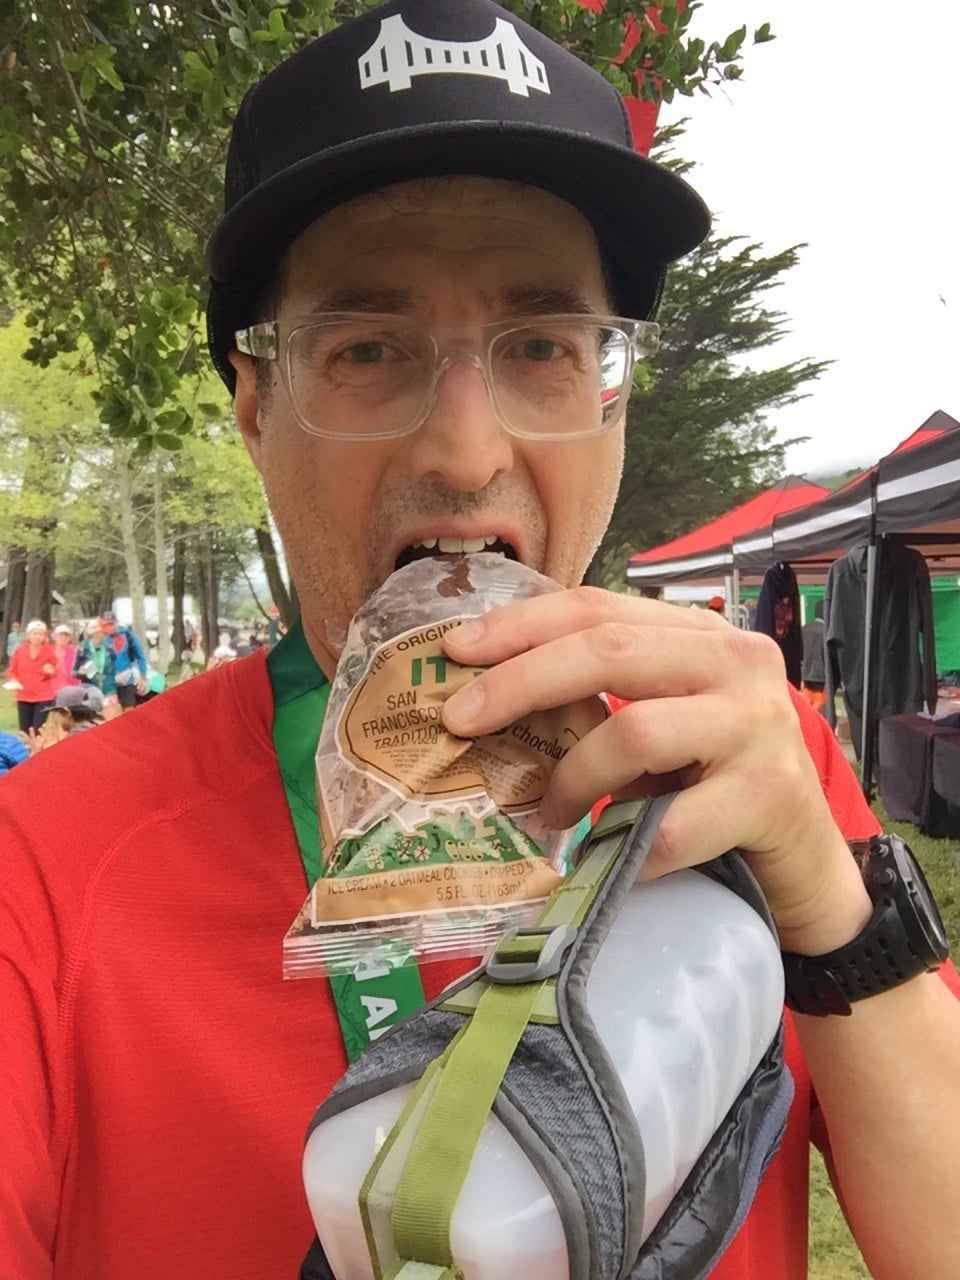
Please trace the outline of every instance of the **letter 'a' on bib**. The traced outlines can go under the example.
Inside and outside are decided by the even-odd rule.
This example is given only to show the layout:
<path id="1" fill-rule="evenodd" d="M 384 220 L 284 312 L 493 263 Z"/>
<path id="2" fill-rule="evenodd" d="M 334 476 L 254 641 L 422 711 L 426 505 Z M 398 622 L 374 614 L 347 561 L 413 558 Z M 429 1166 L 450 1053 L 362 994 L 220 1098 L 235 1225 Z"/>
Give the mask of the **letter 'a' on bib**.
<path id="1" fill-rule="evenodd" d="M 318 1112 L 308 1132 L 303 1165 L 305 1187 L 319 1237 L 305 1263 L 300 1280 L 518 1280 L 697 1280 L 707 1277 L 742 1223 L 784 1128 L 794 1086 L 783 1060 L 783 971 L 772 919 L 752 875 L 737 853 L 639 886 L 636 878 L 671 796 L 646 802 L 611 804 L 602 815 L 573 874 L 551 895 L 534 925 L 507 934 L 485 965 L 377 1040 L 348 1071 Z"/>

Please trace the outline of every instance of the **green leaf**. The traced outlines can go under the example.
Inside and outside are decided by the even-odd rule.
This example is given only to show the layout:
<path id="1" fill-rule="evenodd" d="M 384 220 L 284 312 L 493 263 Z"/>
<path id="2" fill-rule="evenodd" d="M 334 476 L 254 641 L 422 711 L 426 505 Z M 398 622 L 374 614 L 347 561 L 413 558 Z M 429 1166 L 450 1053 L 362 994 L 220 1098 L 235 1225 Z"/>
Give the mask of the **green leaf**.
<path id="1" fill-rule="evenodd" d="M 155 436 L 156 443 L 161 447 L 170 451 L 180 451 L 183 447 L 183 441 L 180 436 L 163 432 L 157 432 Z"/>
<path id="2" fill-rule="evenodd" d="M 718 60 L 726 62 L 730 61 L 736 57 L 740 50 L 746 36 L 746 27 L 744 26 L 730 34 L 724 42 L 718 55 Z"/>
<path id="3" fill-rule="evenodd" d="M 183 58 L 184 74 L 184 87 L 190 91 L 202 93 L 207 90 L 213 79 L 212 70 L 196 51 L 190 50 L 185 53 Z"/>
<path id="4" fill-rule="evenodd" d="M 93 64 L 87 63 L 82 72 L 79 89 L 80 95 L 84 101 L 88 101 L 92 96 L 96 89 L 99 82 L 99 78 L 96 70 Z"/>
<path id="5" fill-rule="evenodd" d="M 117 51 L 113 45 L 105 45 L 97 48 L 92 57 L 98 74 L 108 85 L 118 91 L 122 91 L 124 86 L 114 67 L 113 58 Z"/>
<path id="6" fill-rule="evenodd" d="M 185 409 L 178 408 L 164 411 L 156 416 L 155 423 L 159 430 L 167 432 L 177 432 L 188 422 L 188 415 Z"/>

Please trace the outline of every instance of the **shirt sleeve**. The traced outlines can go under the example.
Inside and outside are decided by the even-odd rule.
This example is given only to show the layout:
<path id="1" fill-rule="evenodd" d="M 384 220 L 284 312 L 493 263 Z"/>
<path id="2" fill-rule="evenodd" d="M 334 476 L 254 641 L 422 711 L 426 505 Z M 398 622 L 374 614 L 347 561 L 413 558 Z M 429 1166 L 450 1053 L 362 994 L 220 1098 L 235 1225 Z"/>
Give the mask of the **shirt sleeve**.
<path id="1" fill-rule="evenodd" d="M 59 944 L 41 878 L 32 866 L 27 843 L 0 798 L 0 1010 L 0 1152 L 0 1275 L 25 1280 L 49 1280 L 53 1273 L 52 1255 L 63 1158 L 56 1155 L 58 1123 L 64 1097 L 63 1060 L 58 1024 Z M 5 778 L 3 787 L 16 787 L 16 777 Z"/>
<path id="2" fill-rule="evenodd" d="M 835 821 L 847 841 L 868 839 L 882 830 L 880 823 L 868 805 L 856 776 L 838 744 L 833 731 L 824 716 L 815 710 L 791 687 L 790 692 L 800 722 L 806 747 L 816 766 L 822 787 Z"/>

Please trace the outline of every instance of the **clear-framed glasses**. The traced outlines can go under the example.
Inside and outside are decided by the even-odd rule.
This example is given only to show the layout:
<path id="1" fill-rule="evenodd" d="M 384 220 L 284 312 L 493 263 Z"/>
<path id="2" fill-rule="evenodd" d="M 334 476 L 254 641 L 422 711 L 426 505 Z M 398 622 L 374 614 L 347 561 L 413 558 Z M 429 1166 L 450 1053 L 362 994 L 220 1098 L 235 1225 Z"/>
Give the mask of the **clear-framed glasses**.
<path id="1" fill-rule="evenodd" d="M 455 363 L 470 362 L 482 373 L 494 409 L 504 429 L 516 437 L 548 441 L 577 440 L 600 434 L 623 421 L 637 360 L 657 353 L 660 328 L 653 322 L 589 315 L 524 316 L 473 328 L 430 331 L 413 320 L 399 315 L 340 312 L 266 322 L 235 332 L 238 351 L 277 363 L 296 419 L 306 432 L 326 438 L 380 441 L 414 433 L 428 417 L 445 374 Z"/>

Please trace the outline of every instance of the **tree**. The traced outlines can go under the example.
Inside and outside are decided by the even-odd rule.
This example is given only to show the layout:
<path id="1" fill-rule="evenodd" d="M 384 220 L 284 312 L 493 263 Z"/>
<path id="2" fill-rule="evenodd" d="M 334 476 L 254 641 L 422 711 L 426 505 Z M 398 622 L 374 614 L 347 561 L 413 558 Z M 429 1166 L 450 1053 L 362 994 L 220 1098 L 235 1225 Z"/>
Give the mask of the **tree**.
<path id="1" fill-rule="evenodd" d="M 88 382 L 66 366 L 41 370 L 18 358 L 27 334 L 23 322 L 16 320 L 0 327 L 0 504 L 0 555 L 6 562 L 8 583 L 2 627 L 31 615 L 50 620 L 51 591 L 70 483 L 79 448 L 99 431 Z"/>
<path id="2" fill-rule="evenodd" d="M 28 358 L 42 364 L 76 350 L 83 335 L 91 342 L 96 364 L 95 398 L 102 419 L 118 437 L 135 440 L 145 452 L 156 444 L 174 449 L 196 421 L 182 406 L 172 409 L 168 402 L 177 385 L 198 368 L 204 286 L 200 249 L 216 221 L 229 123 L 245 88 L 287 53 L 370 5 L 364 0 L 209 0 L 191 5 L 145 4 L 132 0 L 34 0 L 30 5 L 0 5 L 0 261 L 19 298 L 31 304 Z M 745 28 L 709 45 L 687 34 L 697 4 L 666 0 L 649 8 L 622 0 L 513 0 L 509 6 L 593 64 L 623 92 L 652 100 L 739 76 Z M 754 39 L 771 38 L 766 27 Z"/>
<path id="3" fill-rule="evenodd" d="M 205 0 L 193 4 L 145 4 L 137 0 L 33 0 L 30 5 L 0 4 L 0 260 L 15 295 L 25 304 L 27 358 L 39 367 L 67 362 L 85 369 L 100 420 L 114 437 L 144 455 L 155 449 L 175 451 L 218 418 L 218 401 L 202 394 L 204 289 L 201 248 L 216 222 L 229 125 L 245 89 L 286 54 L 369 6 L 370 0 Z M 700 6 L 695 0 L 667 0 L 649 5 L 632 0 L 506 0 L 507 6 L 593 65 L 624 95 L 634 127 L 651 129 L 657 102 L 739 78 L 747 33 L 745 26 L 710 44 L 689 32 Z M 233 561 L 190 521 L 174 521 L 180 552 L 190 545 L 210 614 L 216 615 L 212 566 Z M 254 528 L 271 586 L 285 620 L 292 619 L 297 602 L 280 577 L 269 527 L 258 515 Z M 760 421 L 740 416 L 726 439 L 751 445 L 744 476 L 763 443 Z M 154 577 L 160 578 L 159 528 L 154 518 Z M 131 559 L 128 522 L 127 577 L 137 581 L 140 562 Z M 755 44 L 773 38 L 766 23 L 752 34 Z M 638 432 L 631 431 L 631 469 L 636 472 Z M 603 546 L 606 561 L 615 554 L 615 530 Z M 185 579 L 189 558 L 179 557 L 175 577 Z M 692 398 L 697 386 L 691 373 L 684 385 Z M 714 484 L 719 491 L 723 472 L 716 466 Z"/>
<path id="4" fill-rule="evenodd" d="M 822 373 L 827 363 L 805 360 L 757 370 L 741 363 L 745 355 L 771 347 L 783 334 L 787 317 L 763 304 L 763 298 L 797 262 L 799 246 L 764 256 L 759 247 L 735 237 L 710 237 L 687 259 L 670 272 L 658 318 L 662 329 L 661 349 L 655 361 L 640 367 L 628 415 L 624 475 L 617 507 L 592 571 L 593 580 L 622 583 L 627 555 L 683 533 L 749 496 L 781 475 L 785 450 L 793 441 L 777 440 L 766 414 L 800 399 L 802 386 Z"/>

